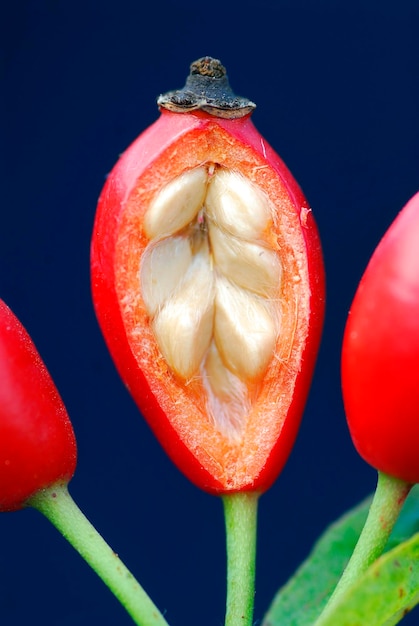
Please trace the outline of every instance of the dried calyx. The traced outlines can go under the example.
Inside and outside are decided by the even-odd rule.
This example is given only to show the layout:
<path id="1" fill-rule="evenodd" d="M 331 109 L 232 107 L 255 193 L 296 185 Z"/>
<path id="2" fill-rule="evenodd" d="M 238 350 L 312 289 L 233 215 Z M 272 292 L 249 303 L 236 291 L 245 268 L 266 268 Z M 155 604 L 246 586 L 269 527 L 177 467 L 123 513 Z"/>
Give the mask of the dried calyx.
<path id="1" fill-rule="evenodd" d="M 159 96 L 157 102 L 160 107 L 179 113 L 187 113 L 198 109 L 217 117 L 234 119 L 248 115 L 255 109 L 256 105 L 248 99 L 236 96 L 230 87 L 225 68 L 219 60 L 208 57 L 204 57 L 191 64 L 190 72 L 185 85 L 182 89 L 168 92 Z"/>
<path id="2" fill-rule="evenodd" d="M 153 200 L 145 215 L 144 230 L 150 241 L 143 255 L 141 266 L 141 285 L 143 300 L 151 321 L 151 325 L 160 350 L 172 372 L 185 382 L 200 376 L 207 396 L 207 410 L 215 425 L 228 436 L 237 437 L 243 427 L 256 388 L 273 356 L 280 325 L 280 295 L 282 268 L 278 254 L 269 246 L 267 234 L 272 222 L 272 208 L 267 197 L 258 187 L 237 172 L 212 164 L 188 170 L 166 185 Z"/>

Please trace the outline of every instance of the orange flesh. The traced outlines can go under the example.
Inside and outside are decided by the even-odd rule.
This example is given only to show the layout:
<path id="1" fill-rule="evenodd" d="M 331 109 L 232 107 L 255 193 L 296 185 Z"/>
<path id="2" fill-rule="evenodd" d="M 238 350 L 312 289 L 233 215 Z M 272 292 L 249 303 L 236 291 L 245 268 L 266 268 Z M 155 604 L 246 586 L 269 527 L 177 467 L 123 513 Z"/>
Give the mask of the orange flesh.
<path id="1" fill-rule="evenodd" d="M 248 483 L 259 474 L 280 434 L 293 396 L 295 381 L 299 371 L 306 338 L 310 295 L 305 244 L 301 230 L 299 215 L 277 173 L 255 152 L 232 137 L 215 123 L 209 132 L 192 131 L 183 136 L 155 160 L 137 181 L 136 187 L 129 197 L 122 216 L 116 246 L 115 267 L 116 288 L 127 335 L 137 362 L 147 379 L 151 390 L 179 436 L 207 471 L 229 489 Z M 253 381 L 251 392 L 252 403 L 239 437 L 234 439 L 225 436 L 208 417 L 206 406 L 206 393 L 199 377 L 184 382 L 173 373 L 158 348 L 141 294 L 139 274 L 142 254 L 149 243 L 143 229 L 144 216 L 152 200 L 166 184 L 184 172 L 206 163 L 212 163 L 237 171 L 263 190 L 274 207 L 271 224 L 266 230 L 264 241 L 279 254 L 283 272 L 280 297 L 281 329 L 272 358 L 261 380 Z"/>

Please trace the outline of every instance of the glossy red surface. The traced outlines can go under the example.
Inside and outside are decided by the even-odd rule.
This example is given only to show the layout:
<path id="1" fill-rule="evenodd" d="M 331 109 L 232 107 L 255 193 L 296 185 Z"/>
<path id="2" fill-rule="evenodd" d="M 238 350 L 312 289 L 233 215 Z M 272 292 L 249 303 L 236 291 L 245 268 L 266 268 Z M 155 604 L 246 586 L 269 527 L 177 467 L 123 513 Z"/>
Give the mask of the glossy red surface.
<path id="1" fill-rule="evenodd" d="M 68 482 L 74 474 L 77 456 L 75 436 L 66 410 L 53 381 L 27 332 L 4 302 L 0 300 L 0 511 L 15 510 L 21 508 L 27 499 L 38 491 L 59 481 Z"/>
<path id="2" fill-rule="evenodd" d="M 349 427 L 355 446 L 363 458 L 374 467 L 388 474 L 413 483 L 419 482 L 419 194 L 415 194 L 394 221 L 377 247 L 361 280 L 350 311 L 345 331 L 342 354 L 342 382 L 344 401 Z"/>

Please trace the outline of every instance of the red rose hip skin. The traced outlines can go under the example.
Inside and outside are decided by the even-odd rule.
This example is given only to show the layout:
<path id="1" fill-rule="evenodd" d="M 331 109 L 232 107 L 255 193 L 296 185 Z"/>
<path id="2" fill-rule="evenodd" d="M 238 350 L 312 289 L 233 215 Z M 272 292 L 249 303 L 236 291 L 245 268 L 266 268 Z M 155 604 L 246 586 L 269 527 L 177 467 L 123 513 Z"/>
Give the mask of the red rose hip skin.
<path id="1" fill-rule="evenodd" d="M 160 97 L 161 116 L 123 154 L 111 172 L 100 197 L 94 227 L 91 258 L 93 299 L 99 323 L 117 368 L 146 420 L 173 461 L 193 483 L 212 493 L 267 489 L 282 469 L 295 439 L 311 379 L 321 332 L 324 303 L 323 263 L 317 230 L 308 203 L 287 168 L 254 127 L 249 115 L 256 105 L 231 93 L 225 72 L 219 61 L 206 57 L 194 63 L 185 88 Z"/>
<path id="2" fill-rule="evenodd" d="M 64 405 L 55 386 L 30 337 L 22 325 L 5 303 L 0 300 L 0 511 L 12 511 L 22 508 L 28 499 L 41 490 L 59 482 L 68 483 L 75 471 L 77 457 L 76 442 L 71 423 Z"/>
<path id="3" fill-rule="evenodd" d="M 377 470 L 410 483 L 419 483 L 419 194 L 415 194 L 394 221 L 375 250 L 361 280 L 350 310 L 345 331 L 342 352 L 342 385 L 345 408 L 350 431 L 355 446 L 362 457 Z"/>

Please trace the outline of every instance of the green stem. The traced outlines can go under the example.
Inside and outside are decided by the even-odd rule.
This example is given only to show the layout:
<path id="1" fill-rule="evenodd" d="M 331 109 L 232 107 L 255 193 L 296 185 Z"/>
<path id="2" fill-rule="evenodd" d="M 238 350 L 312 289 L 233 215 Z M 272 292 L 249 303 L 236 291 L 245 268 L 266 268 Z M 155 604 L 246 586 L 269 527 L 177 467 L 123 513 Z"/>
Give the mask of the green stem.
<path id="1" fill-rule="evenodd" d="M 379 472 L 377 486 L 365 524 L 353 553 L 327 605 L 315 625 L 321 626 L 324 618 L 328 617 L 345 592 L 369 567 L 382 553 L 394 526 L 399 516 L 402 507 L 413 485 Z"/>
<path id="2" fill-rule="evenodd" d="M 66 484 L 59 483 L 39 492 L 28 501 L 28 505 L 32 506 L 44 515 L 79 553 L 99 576 L 114 594 L 127 611 L 138 626 L 168 626 L 166 621 L 135 578 L 83 514 L 68 492 Z"/>
<path id="3" fill-rule="evenodd" d="M 253 617 L 255 586 L 256 538 L 257 530 L 257 508 L 259 494 L 247 492 L 230 494 L 223 497 L 226 532 L 227 558 L 227 596 L 225 626 L 251 626 Z"/>

